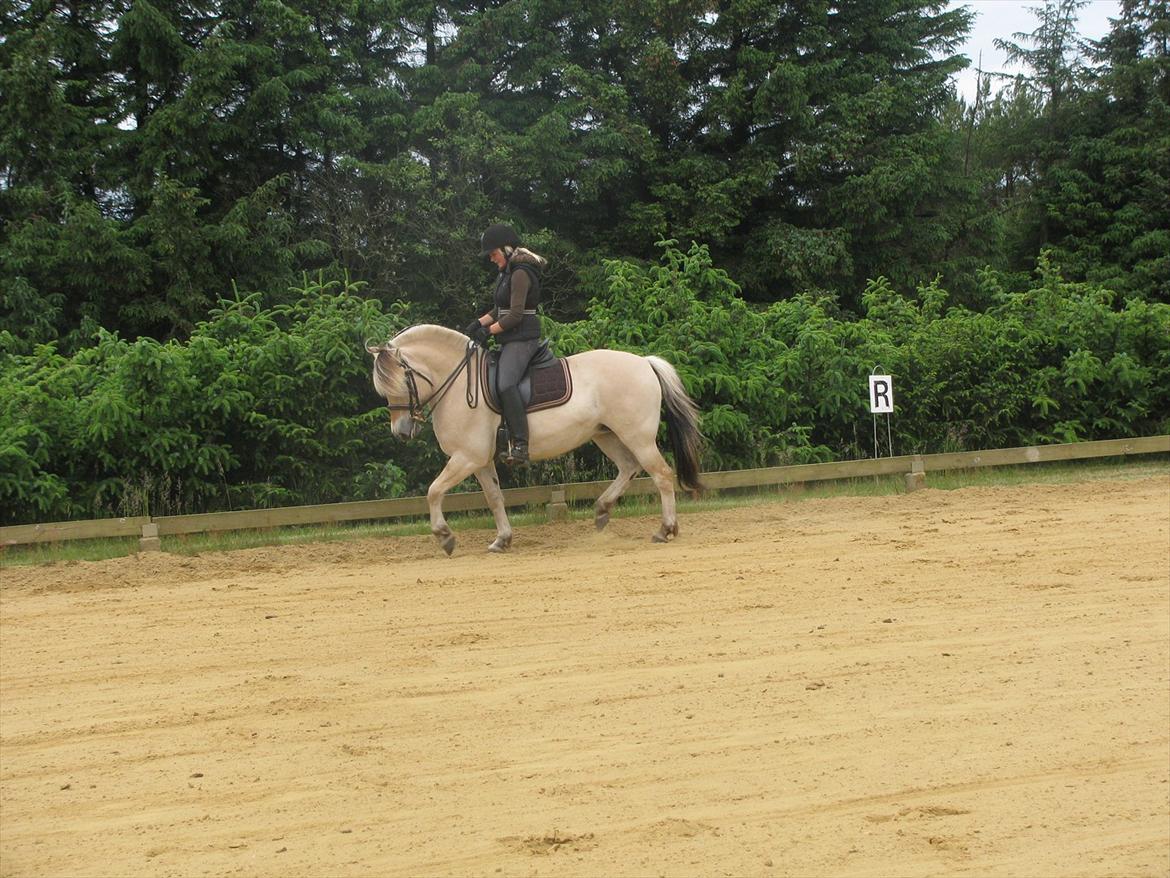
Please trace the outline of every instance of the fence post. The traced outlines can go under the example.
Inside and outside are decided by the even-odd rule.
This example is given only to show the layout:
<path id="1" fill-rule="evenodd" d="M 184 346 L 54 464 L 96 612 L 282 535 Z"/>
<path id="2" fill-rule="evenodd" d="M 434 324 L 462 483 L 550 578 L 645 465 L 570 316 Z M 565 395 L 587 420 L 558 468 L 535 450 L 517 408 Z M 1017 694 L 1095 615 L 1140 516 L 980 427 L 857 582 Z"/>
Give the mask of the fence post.
<path id="1" fill-rule="evenodd" d="M 567 520 L 568 516 L 568 507 L 566 501 L 566 490 L 564 485 L 558 485 L 551 490 L 550 497 L 550 501 L 547 506 L 548 520 L 551 522 Z"/>
<path id="2" fill-rule="evenodd" d="M 154 552 L 161 551 L 161 542 L 159 536 L 159 526 L 154 523 L 142 524 L 142 530 L 139 542 L 139 552 Z"/>
<path id="3" fill-rule="evenodd" d="M 907 492 L 912 492 L 926 487 L 925 478 L 924 460 L 921 454 L 916 454 L 913 459 L 911 472 L 905 474 L 905 483 Z"/>

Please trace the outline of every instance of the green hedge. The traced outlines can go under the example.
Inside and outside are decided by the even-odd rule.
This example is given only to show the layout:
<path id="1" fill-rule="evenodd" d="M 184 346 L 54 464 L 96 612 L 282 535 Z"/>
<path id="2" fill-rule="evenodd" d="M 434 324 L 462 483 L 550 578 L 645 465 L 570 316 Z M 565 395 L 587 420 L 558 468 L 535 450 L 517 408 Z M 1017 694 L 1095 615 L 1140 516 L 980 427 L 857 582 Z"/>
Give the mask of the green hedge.
<path id="1" fill-rule="evenodd" d="M 403 461 L 393 456 L 383 408 L 371 387 L 364 338 L 384 338 L 405 321 L 400 308 L 386 313 L 376 301 L 362 298 L 354 283 L 306 281 L 293 304 L 262 310 L 255 295 L 223 302 L 186 342 L 128 341 L 102 330 L 92 345 L 67 358 L 53 344 L 0 358 L 0 505 L 5 523 L 114 515 L 160 514 L 396 496 L 407 490 Z"/>
<path id="2" fill-rule="evenodd" d="M 947 293 L 934 284 L 904 296 L 882 277 L 866 285 L 861 318 L 840 312 L 833 299 L 800 296 L 758 309 L 740 299 L 735 281 L 713 265 L 705 247 L 695 245 L 686 253 L 665 241 L 662 263 L 647 267 L 617 260 L 606 264 L 606 289 L 590 303 L 588 321 L 550 328 L 563 352 L 609 346 L 662 355 L 676 364 L 703 411 L 703 429 L 709 440 L 707 469 L 776 465 L 872 456 L 872 421 L 868 409 L 868 375 L 878 366 L 894 376 L 896 408 L 892 423 L 896 453 L 935 452 L 1145 435 L 1170 431 L 1170 306 L 1138 300 L 1117 303 L 1109 290 L 1065 282 L 1043 256 L 1035 285 L 1023 293 L 1003 293 L 993 271 L 977 278 L 984 297 L 998 304 L 983 313 L 947 306 Z"/>
<path id="3" fill-rule="evenodd" d="M 1066 283 L 1043 258 L 1033 289 L 1005 294 L 990 271 L 977 278 L 986 299 L 997 303 L 984 313 L 947 305 L 947 293 L 935 284 L 904 295 L 880 277 L 863 290 L 861 317 L 841 313 L 833 299 L 803 296 L 757 308 L 744 302 L 733 279 L 713 265 L 706 248 L 665 242 L 659 264 L 609 261 L 585 320 L 545 325 L 562 355 L 602 346 L 662 355 L 675 363 L 703 412 L 707 469 L 724 469 L 873 456 L 866 376 L 879 365 L 895 379 L 896 411 L 892 421 L 896 453 L 931 452 L 1146 435 L 1170 431 L 1170 305 L 1136 301 L 1121 302 L 1100 287 Z M 409 321 L 405 307 L 384 308 L 349 282 L 316 279 L 296 290 L 293 304 L 262 308 L 256 295 L 226 300 L 185 342 L 129 341 L 105 331 L 71 357 L 49 343 L 30 350 L 18 339 L 0 335 L 0 514 L 4 523 L 139 514 L 163 514 L 386 497 L 423 492 L 443 462 L 432 438 L 402 446 L 391 438 L 382 402 L 371 389 L 365 339 L 385 339 Z M 523 477 L 533 482 L 601 478 L 609 471 L 597 451 L 586 450 L 536 467 Z"/>

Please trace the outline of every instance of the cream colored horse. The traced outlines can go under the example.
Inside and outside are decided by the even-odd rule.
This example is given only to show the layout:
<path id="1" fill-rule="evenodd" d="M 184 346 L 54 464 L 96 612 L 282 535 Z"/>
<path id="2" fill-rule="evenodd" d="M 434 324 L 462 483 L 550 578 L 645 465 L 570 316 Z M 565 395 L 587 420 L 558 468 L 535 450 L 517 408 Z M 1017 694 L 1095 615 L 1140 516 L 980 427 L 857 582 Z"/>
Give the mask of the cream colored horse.
<path id="1" fill-rule="evenodd" d="M 609 350 L 595 350 L 570 357 L 574 394 L 563 406 L 529 413 L 529 453 L 534 460 L 560 456 L 592 439 L 617 466 L 619 475 L 595 503 L 597 529 L 607 525 L 610 510 L 634 476 L 644 469 L 652 478 L 661 496 L 662 525 L 652 539 L 661 543 L 678 534 L 672 471 L 657 447 L 656 438 L 663 406 L 682 487 L 699 489 L 700 436 L 697 410 L 672 366 L 662 358 Z M 416 436 L 429 408 L 437 441 L 449 460 L 427 491 L 432 531 L 449 556 L 456 540 L 441 511 L 444 494 L 472 473 L 477 477 L 494 517 L 498 534 L 488 550 L 502 552 L 511 546 L 512 534 L 493 458 L 500 416 L 486 405 L 475 367 L 480 351 L 462 334 L 436 325 L 419 325 L 404 330 L 387 343 L 366 348 L 374 357 L 372 382 L 391 410 L 392 433 L 403 440 Z"/>

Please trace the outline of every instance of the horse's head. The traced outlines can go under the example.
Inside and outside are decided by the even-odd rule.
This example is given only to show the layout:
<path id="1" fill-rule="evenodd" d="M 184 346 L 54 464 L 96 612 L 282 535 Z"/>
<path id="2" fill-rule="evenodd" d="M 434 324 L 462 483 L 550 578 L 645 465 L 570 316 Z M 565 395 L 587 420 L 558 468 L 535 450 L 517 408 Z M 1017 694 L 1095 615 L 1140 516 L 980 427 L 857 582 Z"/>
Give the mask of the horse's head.
<path id="1" fill-rule="evenodd" d="M 440 326 L 421 324 L 404 329 L 386 343 L 374 345 L 367 343 L 366 349 L 374 357 L 373 380 L 376 391 L 387 400 L 393 434 L 402 439 L 411 439 L 420 433 L 429 409 L 441 402 L 457 376 L 467 367 L 472 354 L 471 342 L 463 334 Z"/>
<path id="2" fill-rule="evenodd" d="M 421 431 L 422 409 L 415 386 L 411 380 L 400 350 L 389 343 L 378 345 L 367 345 L 366 349 L 374 357 L 372 378 L 375 389 L 387 402 L 393 435 L 402 440 L 412 439 Z"/>

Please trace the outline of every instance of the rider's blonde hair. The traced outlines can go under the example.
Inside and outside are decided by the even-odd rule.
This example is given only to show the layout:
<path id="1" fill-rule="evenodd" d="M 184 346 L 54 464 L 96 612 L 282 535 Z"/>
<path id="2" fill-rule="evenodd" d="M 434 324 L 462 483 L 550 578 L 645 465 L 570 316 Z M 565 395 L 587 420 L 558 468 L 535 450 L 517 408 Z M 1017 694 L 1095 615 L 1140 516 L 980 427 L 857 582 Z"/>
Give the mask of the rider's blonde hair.
<path id="1" fill-rule="evenodd" d="M 502 252 L 509 261 L 532 264 L 542 270 L 548 265 L 548 260 L 545 258 L 524 247 L 515 247 L 507 245 L 502 248 Z"/>

